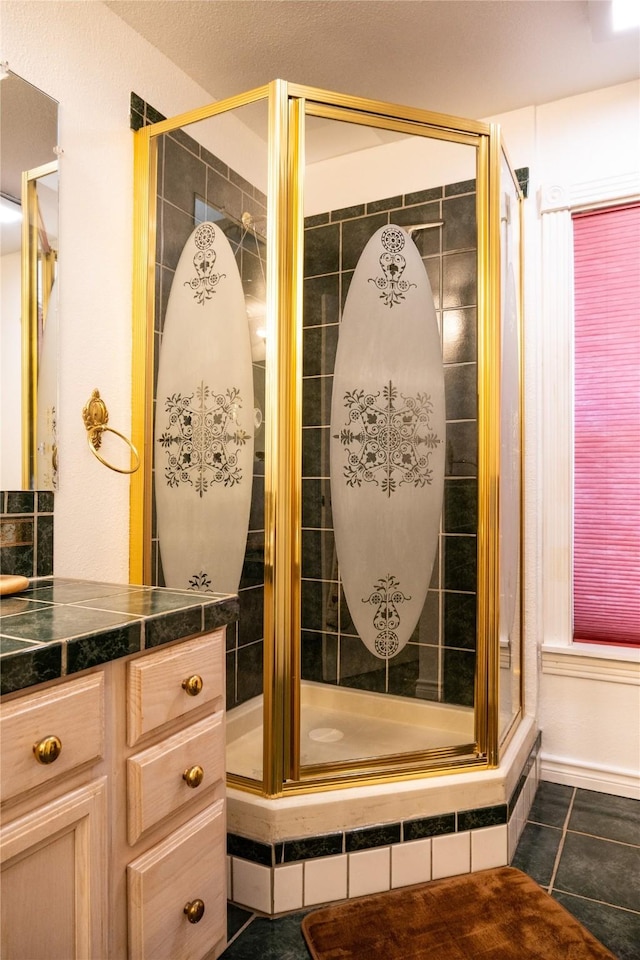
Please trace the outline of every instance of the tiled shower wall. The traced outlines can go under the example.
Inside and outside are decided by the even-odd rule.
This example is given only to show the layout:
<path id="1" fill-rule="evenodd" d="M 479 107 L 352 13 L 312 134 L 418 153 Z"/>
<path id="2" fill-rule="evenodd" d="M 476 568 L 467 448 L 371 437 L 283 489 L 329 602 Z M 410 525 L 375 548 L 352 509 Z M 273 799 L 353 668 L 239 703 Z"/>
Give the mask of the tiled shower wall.
<path id="1" fill-rule="evenodd" d="M 395 196 L 305 219 L 303 381 L 302 614 L 302 675 L 304 679 L 467 706 L 473 705 L 476 634 L 477 424 L 477 321 L 475 179 L 410 194 Z M 339 580 L 333 534 L 329 474 L 329 430 L 333 373 L 341 316 L 353 272 L 366 243 L 375 231 L 391 222 L 404 227 L 428 223 L 434 227 L 412 233 L 430 281 L 440 329 L 445 382 L 447 431 L 444 499 L 438 548 L 430 587 L 419 623 L 405 648 L 388 665 L 369 652 L 356 636 Z M 528 194 L 529 168 L 514 171 L 524 196 Z"/>
<path id="2" fill-rule="evenodd" d="M 381 692 L 471 706 L 474 694 L 475 653 L 477 484 L 476 240 L 475 181 L 468 181 L 406 195 L 401 195 L 308 218 L 305 223 L 303 382 L 302 678 Z M 443 225 L 415 232 L 412 236 L 421 255 L 431 284 L 440 329 L 444 364 L 447 430 L 444 502 L 438 550 L 428 595 L 417 627 L 405 648 L 389 662 L 372 655 L 356 635 L 339 581 L 332 526 L 329 475 L 329 429 L 332 381 L 341 312 L 355 267 L 367 241 L 382 226 L 392 223 L 405 227 L 442 221 Z"/>
<path id="3" fill-rule="evenodd" d="M 50 491 L 2 491 L 0 495 L 0 573 L 23 576 L 28 578 L 53 575 L 53 524 L 54 494 Z"/>
<path id="4" fill-rule="evenodd" d="M 155 379 L 167 305 L 174 273 L 185 243 L 197 223 L 213 214 L 234 250 L 246 299 L 265 303 L 265 247 L 258 235 L 266 220 L 266 196 L 231 168 L 182 131 L 159 137 L 158 153 L 156 276 L 156 325 L 154 333 Z M 250 523 L 245 561 L 239 589 L 240 621 L 227 627 L 227 707 L 231 708 L 262 693 L 264 561 L 264 425 L 255 430 L 252 499 Z M 136 95 L 131 96 L 131 125 L 134 130 L 165 118 Z M 158 540 L 154 505 L 152 536 L 152 585 L 165 586 Z M 254 359 L 254 405 L 264 413 L 264 361 Z M 242 213 L 250 213 L 257 227 L 255 233 L 242 227 Z"/>

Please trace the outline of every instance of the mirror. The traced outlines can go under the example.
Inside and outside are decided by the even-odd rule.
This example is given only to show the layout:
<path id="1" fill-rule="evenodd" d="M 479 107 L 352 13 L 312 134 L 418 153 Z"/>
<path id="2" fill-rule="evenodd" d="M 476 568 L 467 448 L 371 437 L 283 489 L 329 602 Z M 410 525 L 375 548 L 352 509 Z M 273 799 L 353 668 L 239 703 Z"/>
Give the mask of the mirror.
<path id="1" fill-rule="evenodd" d="M 58 177 L 55 149 L 57 144 L 58 102 L 9 70 L 0 75 L 0 141 L 2 148 L 0 171 L 0 254 L 1 276 L 0 342 L 2 362 L 1 390 L 0 489 L 55 489 L 57 485 L 56 411 L 57 405 L 57 360 Z"/>

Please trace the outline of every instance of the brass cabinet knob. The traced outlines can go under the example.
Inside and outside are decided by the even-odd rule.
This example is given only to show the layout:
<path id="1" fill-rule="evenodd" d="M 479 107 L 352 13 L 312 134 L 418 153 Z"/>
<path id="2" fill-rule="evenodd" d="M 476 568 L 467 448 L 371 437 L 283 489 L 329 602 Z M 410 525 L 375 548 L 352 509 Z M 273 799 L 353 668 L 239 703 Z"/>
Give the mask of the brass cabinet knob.
<path id="1" fill-rule="evenodd" d="M 35 757 L 38 762 L 44 764 L 52 764 L 59 756 L 62 749 L 62 744 L 59 738 L 55 735 L 51 735 L 34 744 L 33 751 Z"/>
<path id="2" fill-rule="evenodd" d="M 195 899 L 194 901 L 188 902 L 185 906 L 183 911 L 190 923 L 198 923 L 203 917 L 205 910 L 204 902 L 200 899 Z"/>
<path id="3" fill-rule="evenodd" d="M 182 687 L 189 696 L 197 696 L 201 691 L 203 687 L 203 679 L 198 675 L 193 675 L 182 682 Z"/>
<path id="4" fill-rule="evenodd" d="M 204 769 L 199 765 L 194 765 L 194 766 L 185 770 L 183 774 L 183 778 L 188 786 L 192 788 L 198 787 L 202 783 L 204 776 Z"/>

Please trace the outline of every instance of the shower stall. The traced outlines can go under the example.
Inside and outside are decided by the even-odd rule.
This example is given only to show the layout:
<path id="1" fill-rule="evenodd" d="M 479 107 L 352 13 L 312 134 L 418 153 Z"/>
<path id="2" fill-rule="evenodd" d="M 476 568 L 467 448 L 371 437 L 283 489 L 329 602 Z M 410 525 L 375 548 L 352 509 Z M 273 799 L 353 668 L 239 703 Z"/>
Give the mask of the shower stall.
<path id="1" fill-rule="evenodd" d="M 143 464 L 131 483 L 131 580 L 190 590 L 239 593 L 240 619 L 227 634 L 227 780 L 246 817 L 252 803 L 380 785 L 438 782 L 463 771 L 476 788 L 517 743 L 516 758 L 486 802 L 510 804 L 536 734 L 522 740 L 522 367 L 520 335 L 522 291 L 522 190 L 497 126 L 278 81 L 167 120 L 134 96 L 136 217 L 133 388 L 133 437 Z M 286 840 L 275 826 L 262 837 L 256 821 L 243 832 L 254 840 Z"/>

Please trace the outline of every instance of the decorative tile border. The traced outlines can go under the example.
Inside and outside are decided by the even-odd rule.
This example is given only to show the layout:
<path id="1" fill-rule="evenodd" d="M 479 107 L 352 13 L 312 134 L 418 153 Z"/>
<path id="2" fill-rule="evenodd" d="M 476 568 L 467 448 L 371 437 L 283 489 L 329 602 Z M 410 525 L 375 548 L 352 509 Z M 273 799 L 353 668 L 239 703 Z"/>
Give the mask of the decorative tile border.
<path id="1" fill-rule="evenodd" d="M 367 827 L 269 844 L 228 833 L 227 838 L 229 877 L 229 899 L 248 908 L 271 915 L 327 901 L 359 896 L 367 883 L 383 890 L 460 873 L 464 873 L 508 864 L 512 859 L 538 785 L 541 738 L 539 734 L 507 803 Z"/>

